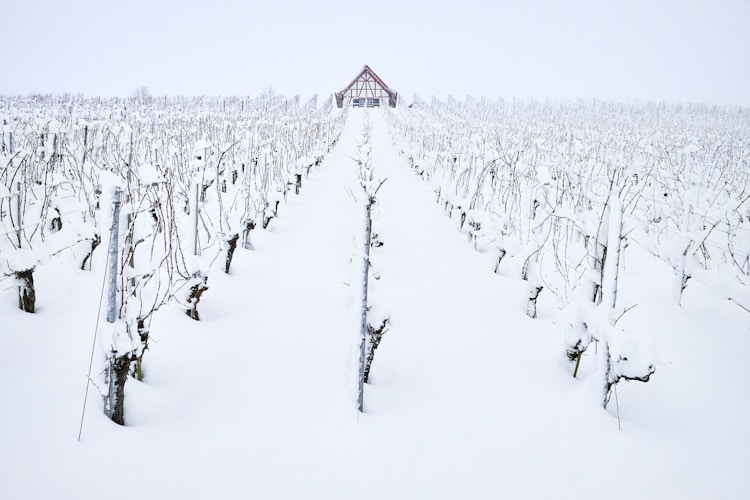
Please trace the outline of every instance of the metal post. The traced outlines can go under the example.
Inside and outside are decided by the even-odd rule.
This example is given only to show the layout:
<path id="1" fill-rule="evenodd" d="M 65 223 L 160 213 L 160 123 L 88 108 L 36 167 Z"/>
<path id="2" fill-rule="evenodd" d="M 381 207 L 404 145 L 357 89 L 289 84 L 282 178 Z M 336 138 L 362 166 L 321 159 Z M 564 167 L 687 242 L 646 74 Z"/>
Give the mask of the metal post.
<path id="1" fill-rule="evenodd" d="M 114 323 L 116 318 L 117 284 L 117 268 L 119 248 L 119 220 L 121 200 L 121 190 L 118 186 L 114 191 L 113 212 L 113 219 L 110 237 L 110 242 L 108 260 L 108 300 L 107 323 Z M 115 396 L 115 391 L 113 363 L 114 359 L 108 355 L 108 370 L 106 378 L 108 385 L 108 395 L 104 397 L 104 411 L 108 418 L 112 419 L 114 410 L 113 403 Z"/>
<path id="2" fill-rule="evenodd" d="M 131 181 L 133 168 L 133 132 L 131 129 L 130 140 L 130 144 L 129 155 L 127 164 L 128 168 L 127 175 L 127 181 L 129 186 L 131 185 Z"/>
<path id="3" fill-rule="evenodd" d="M 361 323 L 361 334 L 360 357 L 358 393 L 358 411 L 363 413 L 364 374 L 366 353 L 367 321 L 367 316 L 369 269 L 369 252 L 371 244 L 371 207 L 374 199 L 368 196 L 366 207 L 366 228 L 365 232 L 364 261 L 362 296 Z"/>
<path id="4" fill-rule="evenodd" d="M 88 155 L 88 125 L 87 125 L 85 126 L 84 127 L 84 138 L 82 164 L 82 166 L 85 165 L 86 160 Z"/>
<path id="5" fill-rule="evenodd" d="M 195 191 L 194 224 L 194 255 L 198 256 L 200 255 L 199 234 L 199 213 L 200 191 L 201 187 L 200 183 L 195 183 Z"/>
<path id="6" fill-rule="evenodd" d="M 59 153 L 58 152 L 58 134 L 54 132 L 53 137 L 53 152 L 50 162 L 51 160 L 51 164 L 53 171 L 57 161 Z"/>
<path id="7" fill-rule="evenodd" d="M 16 214 L 17 224 L 17 237 L 18 247 L 20 250 L 22 243 L 22 193 L 21 189 L 22 185 L 21 182 L 17 182 L 16 188 L 17 192 L 16 200 L 17 204 L 16 208 L 17 210 Z"/>
<path id="8" fill-rule="evenodd" d="M 113 219 L 110 238 L 108 265 L 109 280 L 107 322 L 114 323 L 115 319 L 116 311 L 117 283 L 117 266 L 120 205 L 121 191 L 119 187 L 115 188 L 113 208 Z"/>

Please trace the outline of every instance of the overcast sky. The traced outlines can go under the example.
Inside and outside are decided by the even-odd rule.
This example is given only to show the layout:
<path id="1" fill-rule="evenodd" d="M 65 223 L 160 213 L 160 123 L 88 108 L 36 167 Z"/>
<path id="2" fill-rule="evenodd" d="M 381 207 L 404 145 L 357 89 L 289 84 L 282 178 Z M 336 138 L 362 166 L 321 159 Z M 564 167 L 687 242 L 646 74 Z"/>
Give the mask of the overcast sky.
<path id="1" fill-rule="evenodd" d="M 327 95 L 346 86 L 366 63 L 401 95 L 472 96 L 568 99 L 581 97 L 706 102 L 750 106 L 750 0 L 386 0 L 365 2 L 330 0 L 203 0 L 0 0 L 0 32 L 4 43 L 0 59 L 0 93 L 71 92 L 92 95 L 131 95 L 138 86 L 146 85 L 153 94 L 221 95 L 256 94 L 269 86 L 283 95 Z"/>

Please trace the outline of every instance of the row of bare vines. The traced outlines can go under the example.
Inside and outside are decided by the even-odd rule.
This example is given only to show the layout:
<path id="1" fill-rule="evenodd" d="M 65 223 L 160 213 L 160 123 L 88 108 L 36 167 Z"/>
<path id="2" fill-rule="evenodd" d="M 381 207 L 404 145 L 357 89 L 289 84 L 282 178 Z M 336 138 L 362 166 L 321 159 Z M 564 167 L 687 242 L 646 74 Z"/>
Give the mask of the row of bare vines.
<path id="1" fill-rule="evenodd" d="M 691 104 L 627 104 L 599 101 L 562 103 L 458 99 L 424 101 L 417 98 L 413 105 L 387 113 L 393 139 L 416 173 L 433 186 L 437 201 L 478 250 L 491 255 L 495 273 L 519 277 L 528 283 L 527 315 L 537 317 L 537 300 L 543 296 L 565 313 L 566 349 L 575 376 L 583 353 L 593 344 L 597 346 L 597 369 L 605 407 L 615 384 L 621 379 L 647 380 L 655 369 L 648 340 L 619 328 L 616 323 L 632 305 L 617 299 L 619 270 L 635 248 L 648 251 L 673 267 L 674 275 L 672 302 L 679 304 L 691 279 L 707 286 L 714 294 L 750 311 L 747 289 L 750 275 L 750 110 Z"/>

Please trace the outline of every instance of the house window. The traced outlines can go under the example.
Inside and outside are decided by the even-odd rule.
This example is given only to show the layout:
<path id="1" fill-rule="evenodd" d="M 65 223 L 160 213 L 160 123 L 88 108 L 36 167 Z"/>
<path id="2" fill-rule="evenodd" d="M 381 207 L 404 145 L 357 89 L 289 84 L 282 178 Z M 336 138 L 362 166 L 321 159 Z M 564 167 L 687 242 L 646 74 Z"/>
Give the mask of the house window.
<path id="1" fill-rule="evenodd" d="M 353 97 L 352 100 L 352 107 L 380 107 L 380 103 L 381 99 L 376 97 Z"/>

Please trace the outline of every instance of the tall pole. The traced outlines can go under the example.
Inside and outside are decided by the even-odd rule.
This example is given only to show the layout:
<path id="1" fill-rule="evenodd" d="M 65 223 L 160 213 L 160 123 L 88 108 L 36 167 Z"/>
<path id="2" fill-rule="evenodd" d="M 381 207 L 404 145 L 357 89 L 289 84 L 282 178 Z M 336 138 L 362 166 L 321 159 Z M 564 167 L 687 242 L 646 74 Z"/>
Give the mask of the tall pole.
<path id="1" fill-rule="evenodd" d="M 23 231 L 22 222 L 22 192 L 21 190 L 22 186 L 21 182 L 17 182 L 16 187 L 17 191 L 16 200 L 16 206 L 17 232 L 17 237 L 18 247 L 20 250 L 22 243 L 22 229 Z"/>
<path id="2" fill-rule="evenodd" d="M 366 353 L 367 323 L 367 303 L 369 272 L 369 252 L 371 244 L 371 208 L 373 200 L 372 197 L 368 196 L 366 207 L 366 223 L 364 253 L 363 259 L 364 263 L 362 287 L 361 331 L 360 358 L 358 392 L 358 411 L 363 413 L 364 374 Z"/>
<path id="3" fill-rule="evenodd" d="M 194 255 L 200 255 L 199 234 L 199 214 L 200 192 L 201 187 L 200 183 L 196 183 L 194 197 L 195 195 L 194 220 Z"/>
<path id="4" fill-rule="evenodd" d="M 114 323 L 116 314 L 117 280 L 117 259 L 118 251 L 119 223 L 121 190 L 118 186 L 114 191 L 113 218 L 110 240 L 108 264 L 108 279 L 109 283 L 108 292 L 108 303 L 107 322 Z"/>

